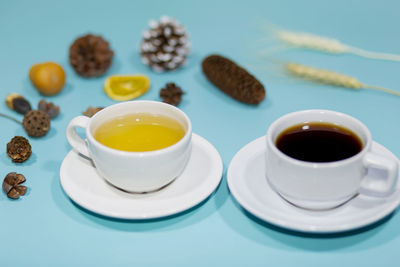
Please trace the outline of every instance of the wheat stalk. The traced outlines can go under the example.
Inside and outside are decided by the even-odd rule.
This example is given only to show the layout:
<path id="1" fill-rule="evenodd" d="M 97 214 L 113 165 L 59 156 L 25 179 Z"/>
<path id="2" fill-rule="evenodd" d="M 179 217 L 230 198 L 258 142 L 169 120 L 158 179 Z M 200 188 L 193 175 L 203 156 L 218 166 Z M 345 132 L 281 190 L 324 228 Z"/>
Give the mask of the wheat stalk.
<path id="1" fill-rule="evenodd" d="M 307 80 L 314 82 L 335 86 L 353 89 L 357 90 L 362 88 L 365 89 L 370 89 L 382 91 L 388 93 L 395 95 L 400 96 L 400 92 L 378 86 L 369 85 L 362 83 L 355 78 L 347 75 L 327 70 L 312 67 L 295 63 L 285 63 L 285 68 L 289 74 Z"/>
<path id="2" fill-rule="evenodd" d="M 274 31 L 277 37 L 282 41 L 288 44 L 293 46 L 300 47 L 337 54 L 346 53 L 350 53 L 358 55 L 364 57 L 374 59 L 386 60 L 395 61 L 400 61 L 400 55 L 385 53 L 367 51 L 362 49 L 344 44 L 338 40 L 331 38 L 316 35 L 308 33 L 287 31 L 275 29 Z"/>
<path id="3" fill-rule="evenodd" d="M 22 124 L 22 122 L 8 115 L 1 113 L 0 112 L 0 117 L 3 117 L 11 120 L 19 124 Z"/>

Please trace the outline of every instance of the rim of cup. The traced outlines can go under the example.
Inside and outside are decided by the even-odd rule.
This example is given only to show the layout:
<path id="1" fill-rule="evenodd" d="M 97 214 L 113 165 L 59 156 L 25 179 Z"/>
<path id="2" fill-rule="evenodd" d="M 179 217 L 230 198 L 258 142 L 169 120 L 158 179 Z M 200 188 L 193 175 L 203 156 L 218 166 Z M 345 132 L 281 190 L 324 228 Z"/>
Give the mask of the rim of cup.
<path id="1" fill-rule="evenodd" d="M 169 152 L 171 150 L 173 150 L 180 146 L 183 146 L 191 136 L 192 132 L 192 126 L 191 121 L 187 114 L 180 109 L 172 105 L 163 102 L 148 100 L 133 100 L 135 101 L 130 101 L 114 104 L 103 109 L 99 111 L 91 117 L 89 122 L 85 130 L 87 139 L 90 139 L 90 141 L 106 151 L 114 153 L 118 153 L 122 155 L 137 156 L 144 157 L 148 156 L 152 156 Z M 180 113 L 183 117 L 187 124 L 187 129 L 185 129 L 185 135 L 176 143 L 167 147 L 160 149 L 148 151 L 125 151 L 111 148 L 101 143 L 95 139 L 92 133 L 91 128 L 92 122 L 103 113 L 108 112 L 113 109 L 119 106 L 128 105 L 132 105 L 133 102 L 138 103 L 143 103 L 153 105 L 158 105 L 166 107 Z M 162 114 L 155 112 L 144 112 L 142 113 L 158 114 Z M 133 111 L 132 114 L 141 112 L 137 112 Z"/>
<path id="2" fill-rule="evenodd" d="M 266 137 L 268 145 L 267 144 L 267 149 L 272 149 L 274 153 L 278 155 L 285 160 L 293 164 L 300 165 L 308 167 L 317 168 L 322 168 L 324 167 L 329 168 L 339 166 L 337 165 L 349 164 L 360 159 L 362 157 L 368 152 L 371 145 L 371 134 L 368 128 L 359 120 L 354 117 L 344 113 L 336 111 L 331 110 L 317 109 L 310 109 L 308 110 L 302 110 L 289 113 L 282 116 L 275 120 L 269 127 L 267 131 Z M 288 119 L 294 116 L 299 116 L 308 113 L 320 113 L 318 114 L 328 113 L 345 118 L 352 121 L 358 125 L 365 136 L 364 138 L 357 132 L 351 129 L 362 142 L 362 149 L 356 154 L 348 158 L 331 162 L 312 162 L 300 160 L 289 156 L 284 153 L 276 147 L 276 137 L 286 129 L 294 125 L 303 123 L 312 122 L 323 122 L 336 124 L 330 120 L 307 120 L 299 121 L 286 127 L 282 130 L 276 133 L 276 129 L 283 121 Z M 350 128 L 345 125 L 337 124 L 343 127 Z"/>

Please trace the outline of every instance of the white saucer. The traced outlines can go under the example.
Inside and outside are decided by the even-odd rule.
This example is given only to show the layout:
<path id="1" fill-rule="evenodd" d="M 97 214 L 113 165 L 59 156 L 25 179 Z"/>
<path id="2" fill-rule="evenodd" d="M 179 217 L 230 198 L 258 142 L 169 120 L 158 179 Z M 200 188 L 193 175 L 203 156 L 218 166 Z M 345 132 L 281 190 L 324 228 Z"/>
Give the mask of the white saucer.
<path id="1" fill-rule="evenodd" d="M 383 218 L 395 210 L 400 203 L 400 182 L 397 183 L 395 191 L 389 196 L 382 198 L 378 198 L 370 197 L 360 194 L 345 204 L 338 208 L 326 211 L 311 211 L 302 209 L 294 206 L 286 201 L 277 194 L 270 186 L 265 175 L 264 158 L 265 160 L 265 137 L 260 137 L 245 146 L 235 155 L 230 164 L 228 169 L 227 176 L 228 185 L 231 193 L 243 208 L 257 217 L 272 224 L 289 229 L 303 232 L 322 233 L 331 233 L 345 231 L 362 227 L 377 221 Z M 372 146 L 372 151 L 397 159 L 395 155 L 378 143 L 374 142 Z"/>
<path id="2" fill-rule="evenodd" d="M 60 171 L 60 182 L 66 194 L 75 202 L 81 206 L 89 210 L 99 214 L 111 217 L 127 219 L 144 219 L 157 218 L 175 214 L 188 209 L 198 204 L 209 196 L 216 188 L 220 182 L 222 175 L 223 166 L 221 158 L 217 150 L 206 140 L 198 135 L 193 134 L 192 139 L 192 150 L 190 159 L 183 173 L 170 184 L 161 190 L 152 193 L 142 194 L 127 193 L 116 188 L 111 185 L 99 176 L 91 161 L 84 158 L 72 150 L 67 155 L 62 163 Z"/>

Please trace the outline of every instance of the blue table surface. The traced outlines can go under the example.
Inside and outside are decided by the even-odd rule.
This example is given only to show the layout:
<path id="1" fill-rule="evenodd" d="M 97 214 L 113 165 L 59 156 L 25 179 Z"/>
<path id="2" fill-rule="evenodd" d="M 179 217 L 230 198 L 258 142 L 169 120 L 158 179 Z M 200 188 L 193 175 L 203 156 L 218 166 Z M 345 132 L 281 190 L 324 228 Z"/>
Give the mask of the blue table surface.
<path id="1" fill-rule="evenodd" d="M 0 117 L 0 168 L 2 177 L 13 170 L 27 176 L 26 184 L 29 188 L 27 195 L 16 201 L 10 201 L 4 193 L 0 193 L 0 266 L 135 266 L 251 266 L 308 266 L 312 265 L 337 266 L 399 266 L 398 254 L 400 246 L 400 216 L 397 212 L 372 226 L 345 233 L 329 235 L 316 235 L 292 232 L 266 223 L 246 213 L 228 191 L 226 171 L 232 158 L 239 149 L 256 138 L 264 135 L 270 123 L 283 114 L 298 110 L 316 108 L 337 110 L 357 117 L 370 128 L 374 140 L 388 148 L 396 155 L 400 157 L 400 97 L 370 90 L 351 90 L 303 82 L 283 75 L 280 62 L 293 61 L 347 73 L 366 83 L 400 90 L 399 62 L 377 61 L 350 55 L 333 55 L 299 49 L 286 49 L 265 31 L 266 25 L 273 24 L 290 30 L 310 32 L 336 38 L 346 43 L 369 50 L 396 53 L 400 54 L 399 1 L 288 1 L 174 1 L 20 1 L 2 0 L 0 4 L 0 89 L 0 112 L 22 120 L 22 116 L 8 109 L 4 101 L 8 94 L 14 92 L 22 94 L 34 105 L 42 98 L 61 106 L 61 115 L 53 120 L 51 131 L 43 138 L 28 138 L 34 150 L 31 158 L 23 164 L 13 164 L 6 154 L 6 144 L 14 135 L 27 135 L 18 124 Z M 140 73 L 150 76 L 152 88 L 138 99 L 159 100 L 159 90 L 168 82 L 176 82 L 186 93 L 180 106 L 191 118 L 194 132 L 209 140 L 218 150 L 223 160 L 224 168 L 221 184 L 207 200 L 190 210 L 168 218 L 143 221 L 110 219 L 85 210 L 73 203 L 63 191 L 59 181 L 59 171 L 62 160 L 71 148 L 64 135 L 67 123 L 89 106 L 106 106 L 116 103 L 104 94 L 103 85 L 106 75 Z M 193 48 L 187 66 L 175 72 L 156 74 L 141 63 L 138 51 L 142 31 L 146 29 L 150 19 L 157 19 L 164 14 L 177 18 L 187 28 Z M 237 102 L 212 86 L 202 74 L 200 66 L 202 59 L 210 53 L 219 53 L 231 58 L 254 74 L 266 87 L 267 97 L 259 106 L 250 106 Z M 87 33 L 99 34 L 109 41 L 115 53 L 113 64 L 105 76 L 91 79 L 82 78 L 74 72 L 68 61 L 68 48 L 76 37 Z M 67 76 L 67 85 L 59 95 L 42 97 L 28 80 L 28 71 L 32 64 L 45 61 L 57 61 L 65 68 Z"/>

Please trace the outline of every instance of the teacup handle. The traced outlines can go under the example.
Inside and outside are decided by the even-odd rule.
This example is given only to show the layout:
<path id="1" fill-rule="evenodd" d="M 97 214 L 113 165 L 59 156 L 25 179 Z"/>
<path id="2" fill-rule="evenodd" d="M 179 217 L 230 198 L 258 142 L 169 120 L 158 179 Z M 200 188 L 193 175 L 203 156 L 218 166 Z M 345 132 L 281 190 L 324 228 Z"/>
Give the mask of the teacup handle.
<path id="1" fill-rule="evenodd" d="M 76 127 L 80 127 L 81 128 L 86 129 L 87 126 L 89 122 L 90 118 L 85 116 L 77 116 L 71 120 L 66 129 L 66 136 L 69 143 L 73 148 L 75 150 L 81 154 L 88 158 L 91 158 L 90 155 L 87 145 L 86 141 L 80 137 L 76 131 Z"/>
<path id="2" fill-rule="evenodd" d="M 368 194 L 381 195 L 386 195 L 391 192 L 396 184 L 398 177 L 398 161 L 369 152 L 365 157 L 363 161 L 364 165 L 367 169 L 373 169 L 382 170 L 386 172 L 386 177 L 366 177 L 362 182 L 361 186 L 360 191 Z"/>

